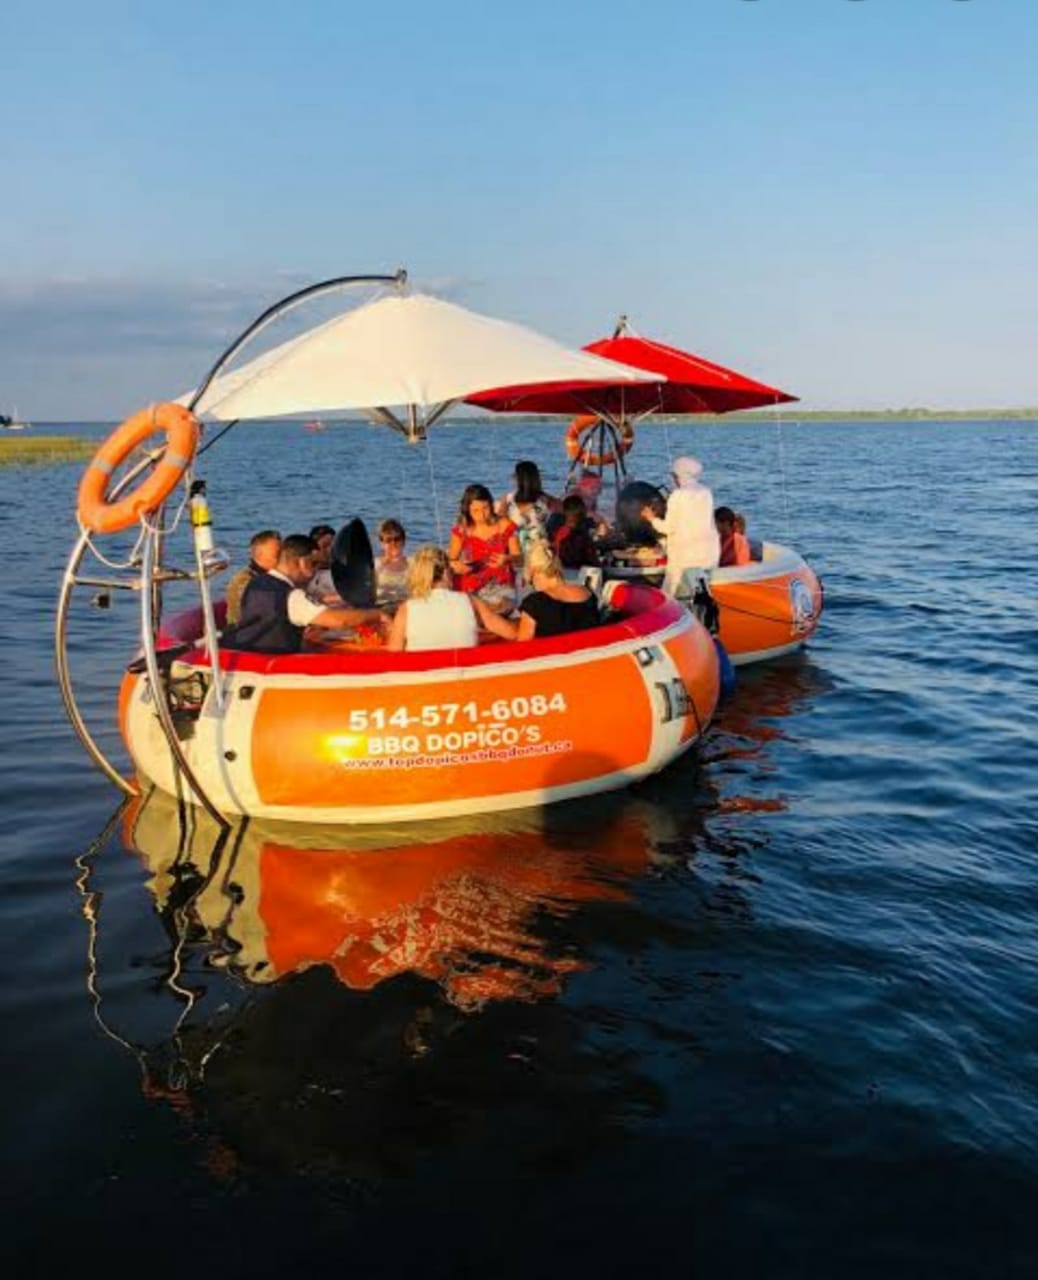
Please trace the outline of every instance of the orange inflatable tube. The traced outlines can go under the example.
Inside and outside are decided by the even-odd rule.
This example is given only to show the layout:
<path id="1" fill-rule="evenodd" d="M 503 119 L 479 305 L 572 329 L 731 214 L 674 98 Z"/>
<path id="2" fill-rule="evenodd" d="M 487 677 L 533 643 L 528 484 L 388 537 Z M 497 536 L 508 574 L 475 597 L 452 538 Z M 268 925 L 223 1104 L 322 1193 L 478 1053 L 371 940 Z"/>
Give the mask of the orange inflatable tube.
<path id="1" fill-rule="evenodd" d="M 153 405 L 127 418 L 104 442 L 88 466 L 79 488 L 77 514 L 83 528 L 94 533 L 115 533 L 131 527 L 144 515 L 157 509 L 173 491 L 194 457 L 199 437 L 198 419 L 183 406 L 169 402 Z M 164 431 L 167 438 L 165 451 L 147 478 L 118 502 L 109 502 L 107 495 L 113 473 L 136 449 L 153 435 Z"/>

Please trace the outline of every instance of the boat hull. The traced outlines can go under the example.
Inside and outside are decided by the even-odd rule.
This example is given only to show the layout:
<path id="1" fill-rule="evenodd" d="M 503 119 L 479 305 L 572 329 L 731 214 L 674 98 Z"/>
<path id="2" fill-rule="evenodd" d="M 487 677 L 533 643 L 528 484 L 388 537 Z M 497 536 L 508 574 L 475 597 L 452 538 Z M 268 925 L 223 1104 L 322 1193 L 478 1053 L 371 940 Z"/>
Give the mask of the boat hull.
<path id="1" fill-rule="evenodd" d="M 556 639 L 435 653 L 389 654 L 379 650 L 276 656 L 221 652 L 223 709 L 217 707 L 206 653 L 195 649 L 173 665 L 172 675 L 187 704 L 176 718 L 181 749 L 210 799 L 219 811 L 298 822 L 383 823 L 537 806 L 622 787 L 667 765 L 698 741 L 715 710 L 720 686 L 717 652 L 709 634 L 688 612 L 652 588 L 613 583 L 607 590 L 612 606 L 625 610 L 625 620 Z M 120 721 L 125 742 L 139 772 L 165 792 L 192 798 L 177 774 L 143 675 L 127 673 L 120 696 Z M 197 638 L 197 610 L 165 630 L 166 640 Z"/>
<path id="2" fill-rule="evenodd" d="M 744 566 L 714 569 L 710 579 L 710 590 L 719 608 L 718 638 L 735 666 L 776 658 L 797 650 L 812 637 L 820 621 L 824 600 L 821 582 L 808 564 L 792 549 L 768 542 L 762 560 Z"/>
<path id="3" fill-rule="evenodd" d="M 819 623 L 824 603 L 824 594 L 818 576 L 794 550 L 779 544 L 765 543 L 763 559 L 744 566 L 712 569 L 709 580 L 710 590 L 719 608 L 718 637 L 734 665 L 743 665 L 779 657 L 799 649 L 812 637 Z M 618 581 L 640 581 L 657 587 L 663 580 L 666 560 L 662 556 L 657 564 L 610 567 L 606 572 L 608 578 Z"/>

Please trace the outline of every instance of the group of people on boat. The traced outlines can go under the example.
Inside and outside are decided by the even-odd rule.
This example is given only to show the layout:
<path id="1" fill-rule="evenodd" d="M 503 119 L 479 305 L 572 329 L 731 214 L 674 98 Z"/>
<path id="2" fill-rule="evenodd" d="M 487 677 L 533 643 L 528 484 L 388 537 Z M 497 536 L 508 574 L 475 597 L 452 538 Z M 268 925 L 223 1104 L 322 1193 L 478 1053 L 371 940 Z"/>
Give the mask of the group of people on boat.
<path id="1" fill-rule="evenodd" d="M 588 470 L 561 500 L 545 491 L 537 464 L 525 459 L 515 465 L 515 488 L 496 502 L 484 484 L 468 485 L 462 496 L 458 520 L 451 532 L 448 559 L 460 590 L 477 593 L 499 611 L 514 602 L 517 566 L 521 567 L 535 543 L 549 544 L 564 569 L 573 570 L 600 564 L 596 540 L 609 534 L 609 524 L 597 513 L 596 504 L 602 481 Z"/>
<path id="2" fill-rule="evenodd" d="M 221 642 L 225 647 L 262 652 L 296 652 L 334 638 L 385 645 L 390 651 L 467 647 L 489 637 L 521 641 L 584 629 L 599 623 L 599 600 L 574 571 L 597 567 L 615 532 L 597 510 L 602 478 L 586 470 L 561 500 L 545 491 L 537 464 L 524 460 L 515 465 L 515 487 L 496 502 L 487 486 L 475 482 L 464 489 L 447 548 L 426 544 L 407 556 L 404 525 L 390 517 L 377 527 L 381 550 L 374 562 L 376 594 L 373 607 L 355 607 L 339 598 L 329 567 L 335 530 L 329 523 L 283 538 L 273 529 L 259 530 L 250 541 L 250 562 L 230 580 L 226 594 L 226 622 Z M 674 595 L 688 594 L 688 577 L 719 565 L 748 563 L 754 551 L 731 508 L 714 508 L 711 491 L 699 481 L 703 466 L 687 456 L 672 464 L 673 488 L 664 507 L 644 506 L 642 516 L 667 543 L 665 590 Z"/>
<path id="3" fill-rule="evenodd" d="M 524 575 L 529 587 L 507 613 L 496 594 L 492 605 L 479 592 L 465 590 L 461 578 L 454 578 L 449 553 L 433 545 L 424 546 L 415 554 L 409 579 L 410 595 L 397 610 L 390 629 L 387 647 L 391 650 L 422 650 L 465 647 L 478 643 L 480 630 L 507 640 L 522 641 L 590 628 L 599 622 L 598 600 L 585 585 L 567 580 L 556 554 L 544 540 L 532 540 L 524 562 Z"/>
<path id="4" fill-rule="evenodd" d="M 313 535 L 293 534 L 283 538 L 273 530 L 266 530 L 251 539 L 251 563 L 231 580 L 228 587 L 226 620 L 220 642 L 224 647 L 264 653 L 289 653 L 301 651 L 307 629 L 327 632 L 383 623 L 383 613 L 377 608 L 356 608 L 341 601 L 333 605 L 326 596 L 315 598 L 314 585 L 322 569 L 321 558 L 328 555 Z"/>
<path id="5" fill-rule="evenodd" d="M 554 515 L 561 533 L 572 533 L 575 504 L 565 505 L 544 492 L 534 463 L 520 463 L 516 469 L 516 488 L 496 504 L 486 486 L 474 483 L 465 489 L 447 550 L 429 543 L 409 557 L 405 552 L 406 532 L 398 519 L 384 519 L 377 529 L 382 551 L 375 561 L 376 604 L 372 607 L 354 607 L 338 597 L 329 568 L 335 532 L 331 525 L 315 524 L 308 533 L 283 537 L 274 529 L 263 529 L 251 537 L 249 563 L 230 580 L 226 594 L 226 617 L 221 643 L 228 648 L 270 653 L 297 652 L 324 636 L 381 643 L 391 650 L 466 647 L 486 635 L 521 641 L 593 626 L 599 621 L 598 600 L 584 585 L 566 579 L 565 567 L 553 548 L 547 531 Z M 587 519 L 582 499 L 577 497 L 580 516 Z"/>

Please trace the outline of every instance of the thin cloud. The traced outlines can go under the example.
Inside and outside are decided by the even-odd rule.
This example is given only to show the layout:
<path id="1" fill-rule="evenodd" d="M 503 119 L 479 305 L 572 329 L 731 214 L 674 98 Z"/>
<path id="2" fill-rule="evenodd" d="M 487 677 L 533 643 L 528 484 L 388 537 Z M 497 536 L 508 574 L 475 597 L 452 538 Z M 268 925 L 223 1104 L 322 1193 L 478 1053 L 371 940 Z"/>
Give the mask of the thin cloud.
<path id="1" fill-rule="evenodd" d="M 0 279 L 0 404 L 18 404 L 38 420 L 109 419 L 133 404 L 180 393 L 194 385 L 230 342 L 276 299 L 312 282 L 312 277 L 296 269 L 282 268 L 272 278 L 237 280 L 202 278 L 184 280 L 57 275 L 45 277 Z M 249 356 L 326 317 L 322 313 L 342 305 L 341 293 L 292 313 L 263 334 Z M 443 275 L 411 278 L 411 288 L 457 302 L 482 289 L 481 281 L 463 276 Z M 363 301 L 372 291 L 358 290 L 355 301 Z"/>
<path id="2" fill-rule="evenodd" d="M 3 350 L 1 370 L 20 359 L 69 358 L 110 354 L 119 349 L 137 351 L 153 348 L 193 349 L 229 340 L 257 308 L 261 294 L 257 286 L 217 284 L 210 281 L 179 283 L 163 281 L 138 281 L 56 278 L 31 281 L 0 281 L 0 342 Z"/>

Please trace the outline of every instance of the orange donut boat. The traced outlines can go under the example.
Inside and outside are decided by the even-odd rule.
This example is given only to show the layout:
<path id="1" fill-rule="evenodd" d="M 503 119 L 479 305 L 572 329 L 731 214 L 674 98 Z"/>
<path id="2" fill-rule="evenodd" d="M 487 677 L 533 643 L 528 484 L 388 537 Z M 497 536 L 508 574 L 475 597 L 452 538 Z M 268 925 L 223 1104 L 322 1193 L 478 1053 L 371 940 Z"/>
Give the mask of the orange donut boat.
<path id="1" fill-rule="evenodd" d="M 394 653 L 368 647 L 277 656 L 219 650 L 221 698 L 216 698 L 209 652 L 201 643 L 203 616 L 198 608 L 166 621 L 160 643 L 192 645 L 170 666 L 171 685 L 182 693 L 176 717 L 181 751 L 213 805 L 222 813 L 301 822 L 381 823 L 528 807 L 623 787 L 666 766 L 697 742 L 714 714 L 719 694 L 719 662 L 711 635 L 687 610 L 653 587 L 615 582 L 602 592 L 613 619 L 596 628 L 549 639 L 480 645 L 472 649 Z M 139 773 L 170 795 L 186 794 L 154 708 L 146 675 L 131 670 L 122 680 L 119 720 L 126 745 Z"/>
<path id="2" fill-rule="evenodd" d="M 735 666 L 774 659 L 797 650 L 810 640 L 819 625 L 824 605 L 824 592 L 819 578 L 803 558 L 790 547 L 765 542 L 762 559 L 743 566 L 715 568 L 708 573 L 708 587 L 718 609 L 717 637 Z M 607 568 L 606 575 L 615 580 L 661 583 L 667 560 L 663 552 L 654 557 L 644 556 L 639 562 Z"/>
<path id="3" fill-rule="evenodd" d="M 357 410 L 415 445 L 456 403 L 502 399 L 505 413 L 544 390 L 564 397 L 568 415 L 595 389 L 622 402 L 641 388 L 656 408 L 667 375 L 563 347 L 538 334 L 408 290 L 406 272 L 339 276 L 297 289 L 261 313 L 224 351 L 187 396 L 131 417 L 99 451 L 79 489 L 79 531 L 58 590 L 54 657 L 60 691 L 72 727 L 94 763 L 128 796 L 139 787 L 93 736 L 75 693 L 68 647 L 73 591 L 85 589 L 100 608 L 108 607 L 114 591 L 133 592 L 139 607 L 141 652 L 122 678 L 119 700 L 120 729 L 138 776 L 172 797 L 200 807 L 224 829 L 233 815 L 307 823 L 376 824 L 537 807 L 621 788 L 666 767 L 702 738 L 719 700 L 721 665 L 715 639 L 691 611 L 646 582 L 613 581 L 603 587 L 604 618 L 592 629 L 565 636 L 434 652 L 390 653 L 371 644 L 275 656 L 220 649 L 221 615 L 210 582 L 228 563 L 215 545 L 199 458 L 237 422 Z M 770 654 L 808 637 L 821 604 L 816 583 L 772 565 L 790 601 L 792 622 L 762 608 L 747 653 Z M 304 304 L 347 294 L 340 312 L 244 362 L 243 352 L 267 327 Z M 743 598 L 732 594 L 739 579 L 721 573 L 716 587 L 724 615 L 722 637 L 738 658 L 739 639 L 728 637 Z M 604 429 L 597 445 L 601 464 L 611 448 L 617 464 L 634 437 L 630 427 Z M 133 551 L 123 561 L 102 554 L 98 535 L 136 529 Z M 201 606 L 170 618 L 163 608 L 190 583 Z M 593 427 L 578 419 L 570 428 L 569 447 L 581 456 Z M 177 528 L 191 535 L 188 562 L 173 563 Z M 199 449 L 200 422 L 226 424 Z M 164 430 L 166 446 L 140 449 Z M 370 300 L 351 306 L 359 290 L 374 292 Z"/>

